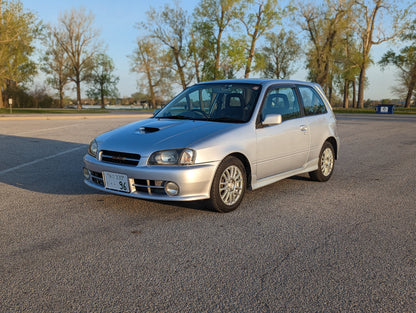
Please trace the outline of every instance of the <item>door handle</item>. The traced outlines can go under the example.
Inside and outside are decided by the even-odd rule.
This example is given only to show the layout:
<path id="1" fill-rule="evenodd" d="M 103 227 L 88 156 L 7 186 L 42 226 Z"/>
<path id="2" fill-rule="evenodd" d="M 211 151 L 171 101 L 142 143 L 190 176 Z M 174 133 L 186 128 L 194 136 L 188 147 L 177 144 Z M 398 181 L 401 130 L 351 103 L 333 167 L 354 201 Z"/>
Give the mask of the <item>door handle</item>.
<path id="1" fill-rule="evenodd" d="M 300 128 L 300 130 L 304 132 L 308 131 L 308 127 L 305 125 L 301 125 Z"/>

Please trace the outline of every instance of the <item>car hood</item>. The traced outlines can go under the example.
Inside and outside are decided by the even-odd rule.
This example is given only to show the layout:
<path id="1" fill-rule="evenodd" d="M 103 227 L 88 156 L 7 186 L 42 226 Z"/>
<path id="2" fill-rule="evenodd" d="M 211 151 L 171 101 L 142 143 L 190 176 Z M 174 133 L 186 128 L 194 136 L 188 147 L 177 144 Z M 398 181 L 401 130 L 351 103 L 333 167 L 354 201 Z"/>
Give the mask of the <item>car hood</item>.
<path id="1" fill-rule="evenodd" d="M 126 125 L 101 135 L 96 138 L 100 150 L 108 150 L 135 153 L 143 155 L 148 155 L 155 151 L 168 149 L 191 148 L 196 144 L 213 137 L 226 132 L 237 127 L 242 124 L 224 123 L 194 120 L 181 120 L 159 119 L 152 118 Z"/>

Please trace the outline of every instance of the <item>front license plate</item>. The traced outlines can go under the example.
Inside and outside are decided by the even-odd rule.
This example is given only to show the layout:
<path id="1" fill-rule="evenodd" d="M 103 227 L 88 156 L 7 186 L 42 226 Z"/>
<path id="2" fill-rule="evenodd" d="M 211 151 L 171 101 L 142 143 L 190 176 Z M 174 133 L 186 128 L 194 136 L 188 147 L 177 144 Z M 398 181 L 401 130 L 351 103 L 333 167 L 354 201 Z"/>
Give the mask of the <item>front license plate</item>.
<path id="1" fill-rule="evenodd" d="M 124 192 L 129 192 L 129 184 L 127 175 L 109 172 L 103 172 L 104 176 L 104 178 L 105 188 Z"/>

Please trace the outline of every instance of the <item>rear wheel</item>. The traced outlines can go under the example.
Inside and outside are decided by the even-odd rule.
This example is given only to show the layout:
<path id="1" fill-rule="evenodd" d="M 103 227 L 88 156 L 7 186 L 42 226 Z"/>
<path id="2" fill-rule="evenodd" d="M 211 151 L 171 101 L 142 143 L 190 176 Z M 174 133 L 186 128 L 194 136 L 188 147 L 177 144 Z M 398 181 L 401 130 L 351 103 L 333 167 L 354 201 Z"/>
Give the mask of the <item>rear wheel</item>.
<path id="1" fill-rule="evenodd" d="M 223 160 L 218 168 L 213 180 L 212 187 L 211 185 L 210 202 L 211 206 L 216 210 L 223 213 L 229 212 L 235 210 L 240 204 L 243 198 L 245 192 L 247 179 L 245 169 L 241 161 L 237 158 L 230 156 Z"/>
<path id="2" fill-rule="evenodd" d="M 329 142 L 325 142 L 322 148 L 319 156 L 318 165 L 318 169 L 315 171 L 309 173 L 312 180 L 323 182 L 328 181 L 333 173 L 335 160 L 335 155 L 333 146 Z"/>

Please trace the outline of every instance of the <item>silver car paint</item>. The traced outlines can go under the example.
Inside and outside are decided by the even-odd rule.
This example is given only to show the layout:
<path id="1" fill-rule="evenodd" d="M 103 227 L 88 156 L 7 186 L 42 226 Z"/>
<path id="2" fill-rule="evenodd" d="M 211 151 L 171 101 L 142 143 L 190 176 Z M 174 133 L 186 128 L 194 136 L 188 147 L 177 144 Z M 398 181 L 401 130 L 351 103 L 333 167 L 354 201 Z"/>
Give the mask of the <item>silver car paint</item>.
<path id="1" fill-rule="evenodd" d="M 288 120 L 280 124 L 256 129 L 258 115 L 261 109 L 261 103 L 258 103 L 249 122 L 241 124 L 191 120 L 160 120 L 153 118 L 127 125 L 99 136 L 97 140 L 100 150 L 110 150 L 141 154 L 139 165 L 135 167 L 105 163 L 87 154 L 84 158 L 85 167 L 91 171 L 98 172 L 106 171 L 125 174 L 129 177 L 131 192 L 127 193 L 107 189 L 89 180 L 85 180 L 86 185 L 112 193 L 147 199 L 162 200 L 196 200 L 209 198 L 212 181 L 219 163 L 228 155 L 239 154 L 249 163 L 251 175 L 249 179 L 251 189 L 256 189 L 285 178 L 317 169 L 320 150 L 326 139 L 333 136 L 339 142 L 336 130 L 336 120 L 328 101 L 323 97 L 328 113 L 319 115 Z M 196 151 L 195 165 L 187 166 L 150 166 L 146 164 L 151 154 L 156 151 L 181 148 L 190 148 Z M 179 185 L 180 192 L 179 196 L 156 195 L 136 192 L 132 184 L 133 178 L 148 180 L 173 181 Z M 292 86 L 300 84 L 312 87 L 322 96 L 322 90 L 315 84 L 290 81 L 271 81 L 262 81 L 263 88 L 259 97 L 259 102 L 263 99 L 269 87 L 277 85 Z M 142 131 L 147 127 L 159 128 L 159 131 L 148 133 Z M 278 142 L 270 136 L 280 133 Z M 237 82 L 252 82 L 246 80 Z"/>

